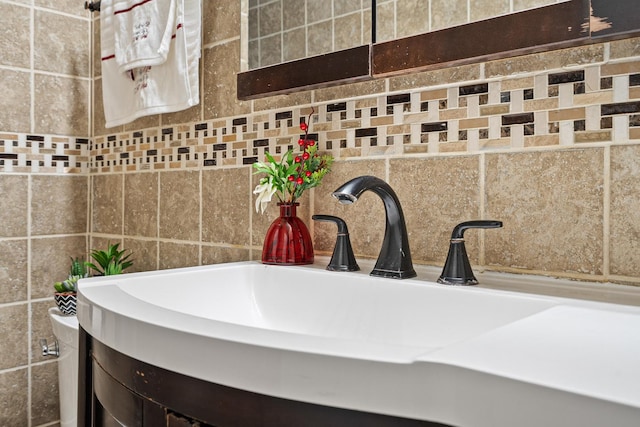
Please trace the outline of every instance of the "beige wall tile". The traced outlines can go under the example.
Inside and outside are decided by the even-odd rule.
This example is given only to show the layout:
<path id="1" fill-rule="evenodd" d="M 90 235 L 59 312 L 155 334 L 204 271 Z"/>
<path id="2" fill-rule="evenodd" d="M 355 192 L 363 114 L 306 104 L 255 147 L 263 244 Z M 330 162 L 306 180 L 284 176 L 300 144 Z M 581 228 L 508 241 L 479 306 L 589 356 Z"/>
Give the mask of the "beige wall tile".
<path id="1" fill-rule="evenodd" d="M 122 192 L 123 180 L 123 175 L 97 175 L 92 177 L 92 193 L 93 197 L 92 212 L 92 232 L 108 234 L 122 234 L 123 226 L 123 196 Z"/>
<path id="2" fill-rule="evenodd" d="M 570 273 L 599 274 L 603 273 L 603 149 L 592 149 L 486 155 L 486 217 L 504 221 L 504 229 L 486 234 L 486 255 L 488 264 L 527 269 Z"/>
<path id="3" fill-rule="evenodd" d="M 463 24 L 467 22 L 467 0 L 431 0 L 431 25 L 430 30 L 433 31 Z"/>
<path id="4" fill-rule="evenodd" d="M 0 198 L 0 228 L 0 237 L 14 237 L 27 236 L 28 212 L 28 194 L 29 178 L 26 176 L 0 174 L 0 194 L 3 194 Z"/>
<path id="5" fill-rule="evenodd" d="M 53 284 L 57 281 L 64 280 L 68 275 L 71 262 L 70 257 L 74 258 L 78 257 L 86 259 L 87 253 L 86 236 L 70 236 L 66 237 L 34 238 L 31 242 L 31 298 L 40 298 L 51 297 L 54 292 Z"/>
<path id="6" fill-rule="evenodd" d="M 91 20 L 92 42 L 90 51 L 92 56 L 91 57 L 93 68 L 93 77 L 100 77 L 102 73 L 101 64 L 101 51 L 100 20 Z"/>
<path id="7" fill-rule="evenodd" d="M 385 2 L 377 2 L 376 9 L 376 41 L 379 42 L 389 41 L 396 38 L 395 25 L 395 1 L 387 1 Z"/>
<path id="8" fill-rule="evenodd" d="M 15 132 L 30 132 L 30 105 L 31 101 L 30 78 L 30 73 L 5 69 L 0 69 L 0 93 L 4 94 L 0 98 L 0 123 L 2 123 L 3 130 L 9 130 Z"/>
<path id="9" fill-rule="evenodd" d="M 31 373 L 31 423 L 35 426 L 55 421 L 59 419 L 59 402 L 57 362 L 52 362 L 39 365 L 33 365 Z"/>
<path id="10" fill-rule="evenodd" d="M 640 56 L 640 38 L 637 37 L 628 39 L 613 41 L 610 44 L 610 59 L 617 59 L 629 57 L 635 57 Z"/>
<path id="11" fill-rule="evenodd" d="M 488 78 L 502 76 L 507 76 L 516 74 L 530 72 L 534 70 L 538 71 L 556 69 L 561 69 L 569 65 L 582 65 L 600 62 L 604 60 L 604 45 L 599 44 L 574 48 L 558 50 L 510 58 L 489 62 L 485 64 L 485 77 Z"/>
<path id="12" fill-rule="evenodd" d="M 133 265 L 125 271 L 128 273 L 157 270 L 158 268 L 157 258 L 158 250 L 158 243 L 155 241 L 135 239 L 133 238 L 125 238 L 121 248 L 131 251 L 131 260 L 133 260 Z"/>
<path id="13" fill-rule="evenodd" d="M 202 5 L 203 9 L 202 40 L 204 45 L 221 41 L 240 36 L 240 2 L 233 0 L 224 0 L 220 1 L 204 1 Z"/>
<path id="14" fill-rule="evenodd" d="M 192 171 L 177 171 L 175 172 L 165 172 L 160 175 L 160 192 L 159 237 L 183 240 L 198 241 L 200 237 L 200 173 Z"/>
<path id="15" fill-rule="evenodd" d="M 334 39 L 334 50 L 340 50 L 358 46 L 363 44 L 362 37 L 362 25 L 360 13 L 353 13 L 336 19 L 335 18 Z"/>
<path id="16" fill-rule="evenodd" d="M 510 4 L 509 0 L 494 0 L 490 2 L 483 0 L 471 0 L 469 4 L 471 21 L 476 21 L 490 18 L 506 14 L 510 12 Z"/>
<path id="17" fill-rule="evenodd" d="M 7 426 L 24 426 L 28 425 L 28 393 L 29 389 L 28 374 L 27 368 L 14 371 L 8 371 L 0 374 L 0 396 L 3 396 L 0 400 L 0 425 Z"/>
<path id="18" fill-rule="evenodd" d="M 3 283 L 4 291 L 0 295 L 0 304 L 27 300 L 28 294 L 28 260 L 27 239 L 20 240 L 14 240 L 0 241 L 0 282 Z"/>
<path id="19" fill-rule="evenodd" d="M 203 104 L 204 120 L 245 114 L 250 111 L 250 103 L 237 100 L 237 84 L 236 75 L 239 70 L 240 59 L 239 54 L 239 39 L 204 50 L 202 61 L 203 86 L 201 95 Z"/>
<path id="20" fill-rule="evenodd" d="M 34 17 L 34 69 L 58 73 L 74 76 L 90 77 L 90 63 L 89 34 L 90 24 L 87 20 L 36 9 Z"/>
<path id="21" fill-rule="evenodd" d="M 389 78 L 389 88 L 391 91 L 406 90 L 422 86 L 426 87 L 480 79 L 480 65 L 474 64 L 436 70 L 429 72 L 418 73 Z"/>
<path id="22" fill-rule="evenodd" d="M 85 80 L 50 75 L 36 74 L 34 78 L 34 95 L 37 100 L 34 107 L 35 131 L 39 133 L 78 136 L 86 136 L 89 132 L 89 98 L 90 84 Z"/>
<path id="23" fill-rule="evenodd" d="M 611 220 L 610 241 L 610 273 L 640 277 L 640 189 L 638 185 L 638 178 L 640 174 L 640 146 L 611 146 L 611 201 L 610 216 Z"/>
<path id="24" fill-rule="evenodd" d="M 456 224 L 468 220 L 481 219 L 480 208 L 480 165 L 478 156 L 456 156 L 431 158 L 391 160 L 389 168 L 390 183 L 395 190 L 402 204 L 408 228 L 413 259 L 429 263 L 443 263 L 446 258 L 451 232 Z M 468 252 L 471 260 L 476 264 L 479 257 L 477 232 L 471 231 L 466 235 Z"/>
<path id="25" fill-rule="evenodd" d="M 202 199 L 203 209 L 202 232 L 202 242 L 223 243 L 238 245 L 248 245 L 250 241 L 250 217 L 252 206 L 252 194 L 246 190 L 250 187 L 252 168 L 244 167 L 233 169 L 224 169 L 203 171 L 203 182 Z"/>
<path id="26" fill-rule="evenodd" d="M 0 307 L 0 322 L 3 339 L 3 356 L 0 360 L 0 370 L 26 365 L 28 362 L 28 304 L 23 304 Z"/>
<path id="27" fill-rule="evenodd" d="M 89 11 L 85 10 L 84 7 L 78 7 L 78 2 L 75 0 L 33 0 L 34 5 L 62 12 L 69 14 L 73 14 L 78 15 L 88 20 L 92 15 L 90 15 Z"/>
<path id="28" fill-rule="evenodd" d="M 370 95 L 378 93 L 382 94 L 385 90 L 385 85 L 384 80 L 373 80 L 364 82 L 350 84 L 336 87 L 319 89 L 314 92 L 314 100 L 317 102 L 323 102 L 331 100 L 339 99 L 343 97 L 350 97 L 355 96 Z"/>
<path id="29" fill-rule="evenodd" d="M 124 234 L 130 236 L 157 237 L 158 233 L 158 173 L 138 173 L 124 175 Z"/>
<path id="30" fill-rule="evenodd" d="M 423 0 L 405 0 L 396 2 L 396 26 L 397 30 L 395 38 L 399 38 L 424 33 L 429 31 L 429 22 L 430 18 L 429 13 L 429 8 Z M 437 19 L 437 14 L 433 17 Z"/>
<path id="31" fill-rule="evenodd" d="M 246 261 L 251 259 L 251 254 L 249 249 L 243 248 L 212 246 L 208 246 L 202 245 L 202 265 L 208 265 L 213 264 Z"/>
<path id="32" fill-rule="evenodd" d="M 0 35 L 0 61 L 0 65 L 5 65 L 26 68 L 30 68 L 30 12 L 28 8 L 5 3 L 0 3 L 0 27 L 3 31 Z"/>
<path id="33" fill-rule="evenodd" d="M 88 186 L 89 178 L 85 176 L 39 176 L 32 176 L 32 195 L 31 228 L 32 235 L 61 234 L 87 233 L 88 205 Z"/>
<path id="34" fill-rule="evenodd" d="M 198 245 L 187 244 L 167 242 L 159 242 L 159 269 L 166 269 L 186 267 L 199 265 L 199 249 Z"/>

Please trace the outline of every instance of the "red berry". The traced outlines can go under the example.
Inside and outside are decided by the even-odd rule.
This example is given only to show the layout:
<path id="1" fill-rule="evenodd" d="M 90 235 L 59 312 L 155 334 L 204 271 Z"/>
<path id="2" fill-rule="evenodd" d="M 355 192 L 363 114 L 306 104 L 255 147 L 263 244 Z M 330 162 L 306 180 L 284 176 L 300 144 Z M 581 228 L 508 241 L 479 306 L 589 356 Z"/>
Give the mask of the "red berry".
<path id="1" fill-rule="evenodd" d="M 303 184 L 304 181 L 302 177 L 298 177 L 296 180 L 296 183 L 299 184 Z"/>
<path id="2" fill-rule="evenodd" d="M 309 140 L 308 143 L 309 146 L 313 146 L 315 145 L 315 141 L 313 140 Z"/>
<path id="3" fill-rule="evenodd" d="M 293 179 L 295 179 L 293 175 L 290 175 L 287 177 L 288 181 L 292 181 L 291 182 L 295 180 Z"/>
<path id="4" fill-rule="evenodd" d="M 296 163 L 300 163 L 302 160 L 300 156 L 296 156 L 294 160 Z"/>
<path id="5" fill-rule="evenodd" d="M 308 128 L 308 125 L 304 122 L 303 121 L 300 125 L 300 128 L 301 130 L 306 132 Z"/>
<path id="6" fill-rule="evenodd" d="M 299 145 L 300 146 L 304 146 L 306 142 L 304 139 L 299 139 L 298 143 Z"/>
<path id="7" fill-rule="evenodd" d="M 309 177 L 312 175 L 312 172 L 310 171 L 306 171 L 305 174 L 308 178 Z"/>
<path id="8" fill-rule="evenodd" d="M 302 158 L 305 160 L 309 159 L 310 156 L 308 152 L 305 151 L 302 155 Z"/>

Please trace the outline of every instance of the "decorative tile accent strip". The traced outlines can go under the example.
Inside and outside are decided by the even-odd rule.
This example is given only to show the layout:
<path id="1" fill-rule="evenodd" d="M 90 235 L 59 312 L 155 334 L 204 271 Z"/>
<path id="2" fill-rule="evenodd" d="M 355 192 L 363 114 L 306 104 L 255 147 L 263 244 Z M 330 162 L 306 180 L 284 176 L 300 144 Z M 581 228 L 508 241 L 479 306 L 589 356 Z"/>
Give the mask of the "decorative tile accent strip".
<path id="1" fill-rule="evenodd" d="M 81 138 L 47 135 L 39 135 L 5 132 L 0 131 L 0 173 L 36 173 L 59 174 L 83 174 L 89 172 L 89 150 L 90 140 L 86 138 Z"/>

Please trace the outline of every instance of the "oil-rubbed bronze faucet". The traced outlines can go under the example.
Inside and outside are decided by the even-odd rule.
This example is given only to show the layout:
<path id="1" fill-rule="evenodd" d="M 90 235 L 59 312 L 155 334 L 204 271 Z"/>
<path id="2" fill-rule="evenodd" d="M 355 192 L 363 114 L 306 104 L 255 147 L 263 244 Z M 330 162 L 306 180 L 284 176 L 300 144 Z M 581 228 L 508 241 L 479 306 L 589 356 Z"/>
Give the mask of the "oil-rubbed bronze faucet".
<path id="1" fill-rule="evenodd" d="M 386 225 L 384 238 L 379 256 L 371 275 L 399 279 L 411 278 L 417 276 L 412 264 L 406 225 L 401 206 L 395 193 L 388 183 L 374 176 L 361 176 L 346 182 L 331 194 L 341 203 L 346 204 L 354 203 L 363 192 L 370 190 L 379 196 L 383 200 L 386 216 Z"/>

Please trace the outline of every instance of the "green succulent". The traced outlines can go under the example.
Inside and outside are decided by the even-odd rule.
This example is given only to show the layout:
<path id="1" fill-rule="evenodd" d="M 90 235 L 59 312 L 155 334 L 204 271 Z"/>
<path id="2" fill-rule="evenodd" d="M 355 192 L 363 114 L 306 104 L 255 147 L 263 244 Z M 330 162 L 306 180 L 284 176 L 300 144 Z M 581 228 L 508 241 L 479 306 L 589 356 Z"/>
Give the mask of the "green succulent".
<path id="1" fill-rule="evenodd" d="M 87 277 L 88 273 L 86 266 L 84 261 L 78 258 L 71 258 L 71 265 L 68 278 L 63 281 L 54 283 L 54 287 L 57 293 L 77 292 L 77 283 L 79 279 Z"/>
<path id="2" fill-rule="evenodd" d="M 84 263 L 86 267 L 88 267 L 96 272 L 97 275 L 104 276 L 120 274 L 127 268 L 133 265 L 133 261 L 129 259 L 131 253 L 126 254 L 127 250 L 119 250 L 119 243 L 113 244 L 114 245 L 109 244 L 107 251 L 99 250 L 93 250 L 90 255 L 97 264 L 88 261 Z"/>

